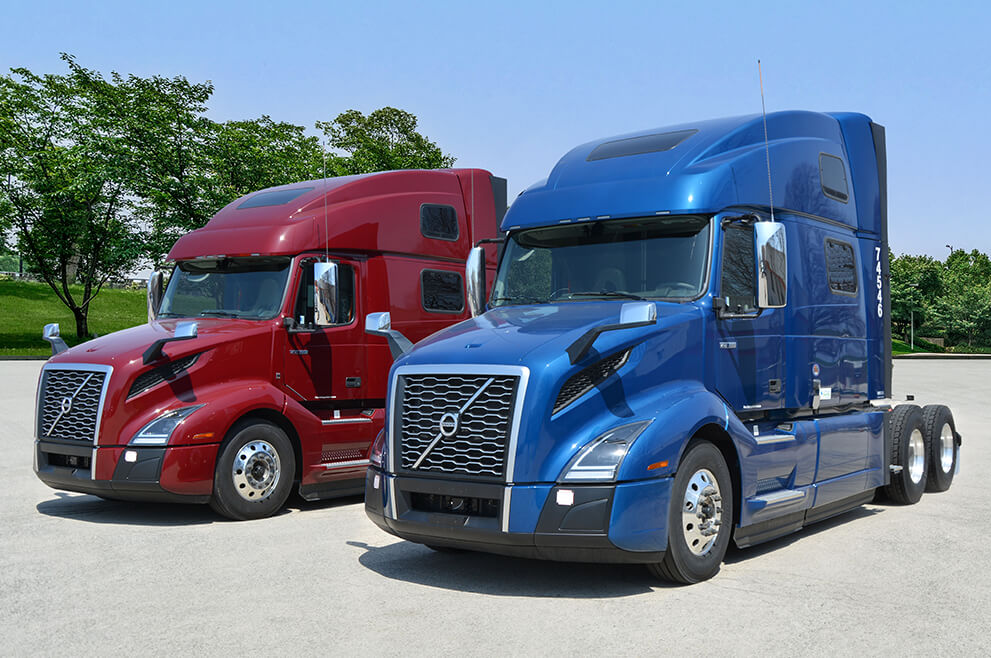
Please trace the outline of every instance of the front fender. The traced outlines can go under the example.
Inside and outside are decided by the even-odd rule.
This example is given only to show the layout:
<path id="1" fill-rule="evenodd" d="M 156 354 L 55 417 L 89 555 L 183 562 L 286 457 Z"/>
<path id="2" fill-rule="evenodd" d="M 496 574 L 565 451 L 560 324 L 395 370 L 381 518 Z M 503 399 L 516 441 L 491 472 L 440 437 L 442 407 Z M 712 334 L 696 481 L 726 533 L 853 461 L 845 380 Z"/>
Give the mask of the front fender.
<path id="1" fill-rule="evenodd" d="M 206 405 L 188 417 L 170 439 L 169 445 L 192 445 L 221 442 L 234 423 L 245 414 L 258 409 L 264 409 L 282 413 L 285 405 L 285 394 L 265 380 L 244 380 L 236 383 L 227 382 L 211 391 L 209 386 L 198 390 L 197 402 Z"/>
<path id="2" fill-rule="evenodd" d="M 696 382 L 688 381 L 673 381 L 656 389 L 653 421 L 635 441 L 621 464 L 617 480 L 622 481 L 640 480 L 645 478 L 670 476 L 675 472 L 688 441 L 701 428 L 710 424 L 726 429 L 729 417 L 728 409 L 720 398 Z"/>

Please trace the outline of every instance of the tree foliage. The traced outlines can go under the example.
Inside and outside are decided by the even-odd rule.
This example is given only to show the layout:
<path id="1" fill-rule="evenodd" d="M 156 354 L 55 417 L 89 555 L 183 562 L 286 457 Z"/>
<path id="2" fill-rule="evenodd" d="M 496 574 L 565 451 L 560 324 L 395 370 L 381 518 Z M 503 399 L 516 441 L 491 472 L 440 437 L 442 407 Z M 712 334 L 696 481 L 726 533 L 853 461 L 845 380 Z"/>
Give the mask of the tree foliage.
<path id="1" fill-rule="evenodd" d="M 111 277 L 120 277 L 149 259 L 157 265 L 179 235 L 204 225 L 215 212 L 239 197 L 260 189 L 323 177 L 394 169 L 449 167 L 455 160 L 418 132 L 416 116 L 388 106 L 367 115 L 349 109 L 331 121 L 315 123 L 328 139 L 329 152 L 302 126 L 276 121 L 266 115 L 256 119 L 216 122 L 206 117 L 207 103 L 214 89 L 210 82 L 194 83 L 183 77 L 103 75 L 80 66 L 71 55 L 62 55 L 69 71 L 62 75 L 37 75 L 21 67 L 0 80 L 0 246 L 17 247 L 28 267 L 42 277 L 75 315 L 77 336 L 86 337 L 88 305 Z M 72 283 L 82 284 L 82 297 L 69 290 Z"/>
<path id="2" fill-rule="evenodd" d="M 129 183 L 131 177 L 118 118 L 106 99 L 107 89 L 93 85 L 86 79 L 89 74 L 76 66 L 71 58 L 65 57 L 71 68 L 68 75 L 36 75 L 25 69 L 13 69 L 11 75 L 0 78 L 0 207 L 5 225 L 14 229 L 18 247 L 30 265 L 74 314 L 77 336 L 88 336 L 87 315 L 89 304 L 110 277 L 129 270 L 142 255 L 142 232 L 134 215 Z M 68 286 L 75 281 L 82 285 L 82 295 L 74 294 Z"/>
<path id="3" fill-rule="evenodd" d="M 454 157 L 444 154 L 439 147 L 417 131 L 417 117 L 407 112 L 391 107 L 384 107 L 366 115 L 353 109 L 342 113 L 330 122 L 317 121 L 316 127 L 325 133 L 330 147 L 346 154 L 333 156 L 333 169 L 337 175 L 342 175 L 401 169 L 431 169 L 451 167 L 455 161 Z"/>

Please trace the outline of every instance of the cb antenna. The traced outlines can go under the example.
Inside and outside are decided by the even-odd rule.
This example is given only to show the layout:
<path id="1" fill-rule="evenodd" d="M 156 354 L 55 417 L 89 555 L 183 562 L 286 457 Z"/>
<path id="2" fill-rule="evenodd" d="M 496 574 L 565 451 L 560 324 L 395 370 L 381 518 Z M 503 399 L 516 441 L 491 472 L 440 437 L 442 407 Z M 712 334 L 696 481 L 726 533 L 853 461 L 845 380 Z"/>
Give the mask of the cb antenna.
<path id="1" fill-rule="evenodd" d="M 771 178 L 771 173 L 769 153 L 769 147 L 766 117 L 766 111 L 762 81 L 761 62 L 758 58 L 758 68 L 760 89 L 762 105 L 762 112 L 763 126 L 765 141 L 765 150 L 768 179 L 769 195 L 770 217 L 771 221 L 774 222 L 773 197 Z"/>
<path id="2" fill-rule="evenodd" d="M 323 173 L 322 186 L 323 194 L 324 216 L 324 228 L 325 232 L 324 236 L 325 248 L 325 258 L 328 263 L 329 261 L 329 241 L 328 222 L 327 199 L 326 193 L 327 183 L 326 160 L 326 148 L 325 139 L 321 143 L 322 158 L 323 164 Z"/>

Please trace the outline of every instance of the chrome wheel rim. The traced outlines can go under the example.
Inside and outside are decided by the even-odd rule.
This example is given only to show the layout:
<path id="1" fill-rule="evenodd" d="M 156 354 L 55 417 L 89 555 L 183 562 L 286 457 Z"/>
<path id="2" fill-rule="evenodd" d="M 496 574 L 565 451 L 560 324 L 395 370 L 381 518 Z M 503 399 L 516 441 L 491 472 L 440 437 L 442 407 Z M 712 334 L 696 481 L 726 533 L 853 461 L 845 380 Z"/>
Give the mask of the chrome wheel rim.
<path id="1" fill-rule="evenodd" d="M 907 466 L 910 478 L 912 482 L 918 484 L 923 479 L 925 468 L 925 445 L 922 433 L 919 429 L 914 429 L 909 438 L 908 447 Z"/>
<path id="2" fill-rule="evenodd" d="M 254 441 L 244 444 L 236 455 L 232 468 L 232 478 L 235 489 L 242 498 L 251 502 L 261 502 L 270 497 L 279 481 L 281 473 L 281 465 L 277 451 L 268 443 L 264 441 Z"/>
<path id="3" fill-rule="evenodd" d="M 947 474 L 952 470 L 954 459 L 954 438 L 952 429 L 948 423 L 942 426 L 940 433 L 940 459 L 942 471 Z"/>
<path id="4" fill-rule="evenodd" d="M 682 530 L 687 547 L 694 555 L 703 556 L 710 552 L 718 535 L 722 517 L 721 497 L 718 483 L 712 472 L 707 469 L 700 469 L 691 476 L 685 491 L 682 509 Z"/>

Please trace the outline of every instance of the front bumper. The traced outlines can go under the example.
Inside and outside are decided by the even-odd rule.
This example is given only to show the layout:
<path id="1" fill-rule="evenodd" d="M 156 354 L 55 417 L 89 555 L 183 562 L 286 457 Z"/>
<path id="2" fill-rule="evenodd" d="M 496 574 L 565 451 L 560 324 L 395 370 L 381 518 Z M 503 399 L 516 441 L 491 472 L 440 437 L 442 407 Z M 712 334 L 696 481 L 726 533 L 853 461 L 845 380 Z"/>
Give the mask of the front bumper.
<path id="1" fill-rule="evenodd" d="M 613 563 L 650 563 L 662 561 L 666 545 L 666 521 L 668 478 L 639 483 L 597 485 L 505 485 L 389 475 L 371 466 L 366 473 L 365 507 L 368 517 L 386 532 L 407 540 L 428 545 L 457 548 L 514 556 L 562 561 Z M 646 500 L 649 508 L 660 510 L 650 519 L 638 518 L 638 512 Z M 574 500 L 569 504 L 558 504 L 560 490 L 570 491 Z M 460 501 L 471 501 L 467 514 L 456 508 Z"/>
<path id="2" fill-rule="evenodd" d="M 55 489 L 90 494 L 115 499 L 141 501 L 199 503 L 208 502 L 212 491 L 212 479 L 217 445 L 166 447 L 94 446 L 75 443 L 35 440 L 35 471 L 42 482 Z M 134 461 L 128 461 L 123 455 L 127 452 L 134 452 Z"/>

